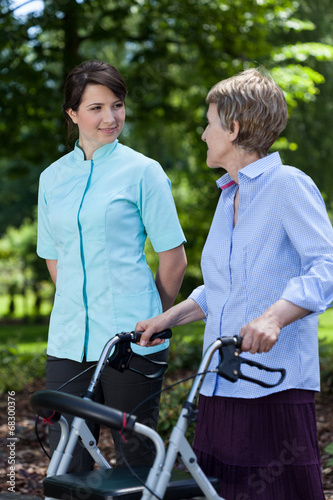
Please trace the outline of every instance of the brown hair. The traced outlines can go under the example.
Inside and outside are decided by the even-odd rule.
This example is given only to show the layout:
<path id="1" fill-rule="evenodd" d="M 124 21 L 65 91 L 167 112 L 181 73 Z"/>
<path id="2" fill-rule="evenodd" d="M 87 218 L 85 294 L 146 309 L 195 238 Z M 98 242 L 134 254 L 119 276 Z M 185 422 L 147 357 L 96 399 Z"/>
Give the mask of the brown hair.
<path id="1" fill-rule="evenodd" d="M 234 131 L 234 121 L 239 122 L 239 134 L 234 144 L 250 153 L 256 152 L 260 157 L 266 156 L 268 151 L 285 127 L 288 119 L 288 114 L 286 100 L 282 90 L 270 76 L 265 76 L 256 69 L 248 69 L 228 79 L 220 81 L 209 92 L 206 99 L 206 103 L 216 103 L 222 126 L 225 130 Z"/>
<path id="2" fill-rule="evenodd" d="M 76 112 L 79 107 L 85 90 L 88 85 L 102 85 L 107 87 L 120 99 L 124 101 L 127 95 L 127 89 L 126 84 L 122 76 L 114 66 L 99 60 L 90 60 L 82 63 L 73 69 L 67 76 L 64 88 L 64 99 L 63 110 L 67 125 L 67 138 L 69 139 L 73 131 L 77 130 L 77 126 L 74 124 L 66 111 L 71 108 Z"/>

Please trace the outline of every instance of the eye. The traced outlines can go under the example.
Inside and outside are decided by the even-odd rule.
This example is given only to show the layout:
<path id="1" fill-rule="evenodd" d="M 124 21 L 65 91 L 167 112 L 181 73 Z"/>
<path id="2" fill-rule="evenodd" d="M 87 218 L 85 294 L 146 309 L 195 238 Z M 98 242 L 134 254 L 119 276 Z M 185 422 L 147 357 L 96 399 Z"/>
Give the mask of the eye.
<path id="1" fill-rule="evenodd" d="M 114 103 L 114 107 L 115 109 L 119 109 L 123 107 L 124 107 L 124 103 L 123 102 L 119 102 L 115 104 Z"/>
<path id="2" fill-rule="evenodd" d="M 99 110 L 102 108 L 100 106 L 96 106 L 89 109 L 93 111 L 95 110 Z"/>

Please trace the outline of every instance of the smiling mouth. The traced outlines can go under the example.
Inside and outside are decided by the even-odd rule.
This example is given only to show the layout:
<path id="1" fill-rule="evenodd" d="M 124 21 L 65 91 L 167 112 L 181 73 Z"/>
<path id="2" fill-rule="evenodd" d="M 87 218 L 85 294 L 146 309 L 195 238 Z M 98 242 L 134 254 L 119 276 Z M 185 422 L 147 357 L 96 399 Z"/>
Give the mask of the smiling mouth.
<path id="1" fill-rule="evenodd" d="M 102 128 L 98 129 L 102 132 L 107 133 L 113 133 L 117 128 L 118 127 L 115 127 L 111 128 Z"/>

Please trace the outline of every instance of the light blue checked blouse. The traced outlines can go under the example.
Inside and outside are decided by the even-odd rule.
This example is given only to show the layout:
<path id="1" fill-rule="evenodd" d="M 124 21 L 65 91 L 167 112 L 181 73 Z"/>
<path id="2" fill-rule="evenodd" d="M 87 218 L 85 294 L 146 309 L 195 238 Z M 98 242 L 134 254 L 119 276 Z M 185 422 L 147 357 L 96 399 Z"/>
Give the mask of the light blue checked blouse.
<path id="1" fill-rule="evenodd" d="M 285 382 L 273 389 L 266 389 L 242 380 L 232 383 L 212 374 L 207 376 L 201 390 L 201 394 L 245 398 L 261 397 L 274 392 L 295 388 L 318 391 L 320 387 L 318 349 L 318 315 L 331 305 L 333 298 L 333 230 L 321 195 L 311 179 L 296 168 L 282 165 L 279 154 L 274 153 L 247 166 L 238 172 L 239 186 L 227 173 L 216 182 L 222 191 L 207 240 L 204 246 L 201 265 L 205 284 L 198 288 L 190 295 L 206 313 L 206 325 L 204 339 L 204 351 L 217 337 L 238 334 L 243 326 L 260 315 L 271 305 L 282 298 L 311 311 L 310 315 L 283 328 L 276 345 L 267 353 L 258 354 L 242 353 L 243 357 L 252 359 L 271 367 L 284 367 L 287 372 Z M 239 187 L 239 213 L 236 225 L 233 229 L 234 197 Z M 243 374 L 262 377 L 262 372 L 242 365 Z M 277 376 L 269 375 L 265 381 L 277 381 Z M 216 354 L 211 366 L 217 366 L 218 359 Z"/>

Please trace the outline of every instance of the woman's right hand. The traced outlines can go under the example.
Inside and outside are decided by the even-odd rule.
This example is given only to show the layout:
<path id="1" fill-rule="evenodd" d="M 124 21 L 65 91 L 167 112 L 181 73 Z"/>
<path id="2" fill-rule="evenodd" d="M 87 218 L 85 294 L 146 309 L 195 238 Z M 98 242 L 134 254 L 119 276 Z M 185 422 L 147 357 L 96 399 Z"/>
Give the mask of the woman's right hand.
<path id="1" fill-rule="evenodd" d="M 163 339 L 156 339 L 150 342 L 150 337 L 154 334 L 162 331 L 170 327 L 166 318 L 165 317 L 165 312 L 153 318 L 146 320 L 138 322 L 135 328 L 135 332 L 143 332 L 140 341 L 139 345 L 149 347 L 161 344 L 166 341 Z"/>

